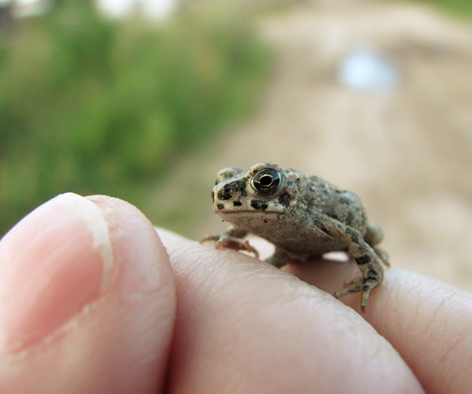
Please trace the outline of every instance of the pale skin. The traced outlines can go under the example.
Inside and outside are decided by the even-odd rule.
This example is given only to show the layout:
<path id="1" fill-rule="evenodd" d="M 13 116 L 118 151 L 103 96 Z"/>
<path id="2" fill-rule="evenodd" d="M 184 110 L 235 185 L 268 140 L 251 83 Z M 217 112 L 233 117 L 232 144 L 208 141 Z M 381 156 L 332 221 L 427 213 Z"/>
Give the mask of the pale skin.
<path id="1" fill-rule="evenodd" d="M 137 209 L 122 201 L 103 196 L 87 198 L 75 196 L 49 202 L 22 222 L 0 242 L 0 392 L 71 393 L 267 393 L 422 393 L 467 393 L 472 385 L 472 296 L 439 281 L 393 268 L 386 271 L 383 284 L 371 292 L 368 313 L 360 315 L 360 294 L 350 294 L 338 301 L 330 294 L 339 289 L 339 282 L 354 277 L 358 269 L 354 263 L 336 263 L 324 260 L 302 265 L 289 264 L 280 270 L 247 254 L 227 249 L 215 250 L 213 245 L 202 245 L 153 226 Z M 68 276 L 66 271 L 75 265 L 87 271 L 84 283 L 91 283 L 94 275 L 101 274 L 90 261 L 101 261 L 87 232 L 90 226 L 99 226 L 101 237 L 104 223 L 108 228 L 112 273 L 95 291 L 92 285 L 74 308 L 61 308 L 82 289 L 74 286 L 82 280 L 78 274 Z M 36 292 L 37 281 L 53 271 L 56 276 Z M 30 276 L 43 265 L 42 274 L 29 283 Z M 59 287 L 44 299 L 42 294 L 55 286 Z M 54 264 L 61 265 L 59 282 L 57 277 Z M 99 222 L 90 212 L 101 212 Z"/>

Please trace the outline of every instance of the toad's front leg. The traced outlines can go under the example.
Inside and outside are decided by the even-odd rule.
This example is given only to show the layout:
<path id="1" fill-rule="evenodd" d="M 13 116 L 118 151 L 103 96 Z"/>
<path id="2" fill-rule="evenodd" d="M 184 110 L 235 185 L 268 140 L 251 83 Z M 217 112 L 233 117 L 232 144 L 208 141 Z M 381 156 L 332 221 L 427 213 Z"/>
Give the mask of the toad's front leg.
<path id="1" fill-rule="evenodd" d="M 362 276 L 347 283 L 344 289 L 334 293 L 335 298 L 339 298 L 352 293 L 362 292 L 361 299 L 361 311 L 365 313 L 370 292 L 383 281 L 383 269 L 381 260 L 375 252 L 365 241 L 360 232 L 340 222 L 325 215 L 318 215 L 315 223 L 319 229 L 334 238 L 337 239 L 345 244 L 349 252 L 354 258 L 362 274 Z"/>
<path id="2" fill-rule="evenodd" d="M 247 240 L 242 240 L 248 233 L 244 231 L 231 226 L 227 231 L 222 234 L 212 235 L 207 236 L 200 240 L 200 244 L 209 241 L 216 241 L 215 249 L 219 249 L 224 248 L 232 249 L 237 251 L 241 250 L 249 252 L 254 254 L 256 258 L 259 258 L 259 254 L 257 250 L 251 246 Z"/>

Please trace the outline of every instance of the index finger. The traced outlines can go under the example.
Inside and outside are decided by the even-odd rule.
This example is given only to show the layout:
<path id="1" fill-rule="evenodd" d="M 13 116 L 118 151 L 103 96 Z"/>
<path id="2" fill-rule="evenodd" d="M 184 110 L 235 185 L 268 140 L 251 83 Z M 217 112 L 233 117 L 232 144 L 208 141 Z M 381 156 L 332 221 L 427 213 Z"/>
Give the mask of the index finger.
<path id="1" fill-rule="evenodd" d="M 347 392 L 378 393 L 421 393 L 422 389 L 410 370 L 392 346 L 358 315 L 322 291 L 306 284 L 266 263 L 232 250 L 216 250 L 210 245 L 200 245 L 160 230 L 158 231 L 169 253 L 177 285 L 177 314 L 168 379 L 170 391 L 199 393 L 272 392 L 296 392 L 341 393 Z"/>
<path id="2" fill-rule="evenodd" d="M 386 270 L 384 282 L 372 293 L 365 318 L 383 336 L 396 348 L 418 378 L 428 393 L 451 393 L 468 392 L 472 386 L 472 376 L 469 369 L 472 364 L 472 295 L 439 281 L 399 269 Z M 337 263 L 324 260 L 313 264 L 299 265 L 292 265 L 286 270 L 305 281 L 331 293 L 341 286 L 342 281 L 360 275 L 355 264 Z M 359 295 L 355 294 L 341 300 L 346 304 L 359 311 Z"/>

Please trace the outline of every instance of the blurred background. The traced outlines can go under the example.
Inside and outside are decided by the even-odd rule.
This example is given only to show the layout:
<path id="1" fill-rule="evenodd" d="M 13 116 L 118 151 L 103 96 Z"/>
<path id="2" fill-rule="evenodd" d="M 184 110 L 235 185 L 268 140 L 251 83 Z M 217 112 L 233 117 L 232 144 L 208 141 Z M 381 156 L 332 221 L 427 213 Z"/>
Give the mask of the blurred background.
<path id="1" fill-rule="evenodd" d="M 382 246 L 390 253 L 392 265 L 435 277 L 472 292 L 472 1 L 466 0 L 386 1 L 363 0 L 260 1 L 134 0 L 0 0 L 0 236 L 31 210 L 59 193 L 108 194 L 125 199 L 136 205 L 155 223 L 196 239 L 226 228 L 212 212 L 210 192 L 219 169 L 233 165 L 245 170 L 257 162 L 268 161 L 316 175 L 360 195 L 371 220 L 381 225 L 386 235 Z"/>

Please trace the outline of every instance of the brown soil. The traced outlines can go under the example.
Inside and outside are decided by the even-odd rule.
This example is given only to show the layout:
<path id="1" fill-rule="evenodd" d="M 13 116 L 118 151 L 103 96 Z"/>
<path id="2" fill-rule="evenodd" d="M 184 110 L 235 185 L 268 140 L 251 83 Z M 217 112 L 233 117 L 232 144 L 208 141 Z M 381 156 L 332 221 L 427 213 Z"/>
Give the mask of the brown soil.
<path id="1" fill-rule="evenodd" d="M 441 279 L 472 292 L 472 24 L 456 20 L 430 9 L 417 6 L 366 2 L 348 3 L 338 1 L 312 8 L 306 7 L 265 19 L 261 25 L 262 32 L 276 49 L 274 71 L 258 112 L 253 118 L 239 125 L 195 154 L 182 160 L 181 164 L 172 171 L 169 184 L 159 188 L 151 202 L 165 210 L 186 206 L 190 214 L 204 210 L 200 217 L 201 224 L 182 230 L 188 235 L 196 237 L 223 229 L 211 212 L 210 191 L 217 171 L 222 167 L 235 166 L 245 169 L 260 161 L 273 161 L 283 167 L 293 167 L 305 172 L 318 175 L 342 187 L 356 192 L 362 199 L 372 220 L 380 224 L 385 232 L 383 247 L 390 253 L 392 265 Z M 341 59 L 354 47 L 368 45 L 391 59 L 401 72 L 401 84 L 389 93 L 370 93 L 354 91 L 337 82 L 336 71 Z"/>

